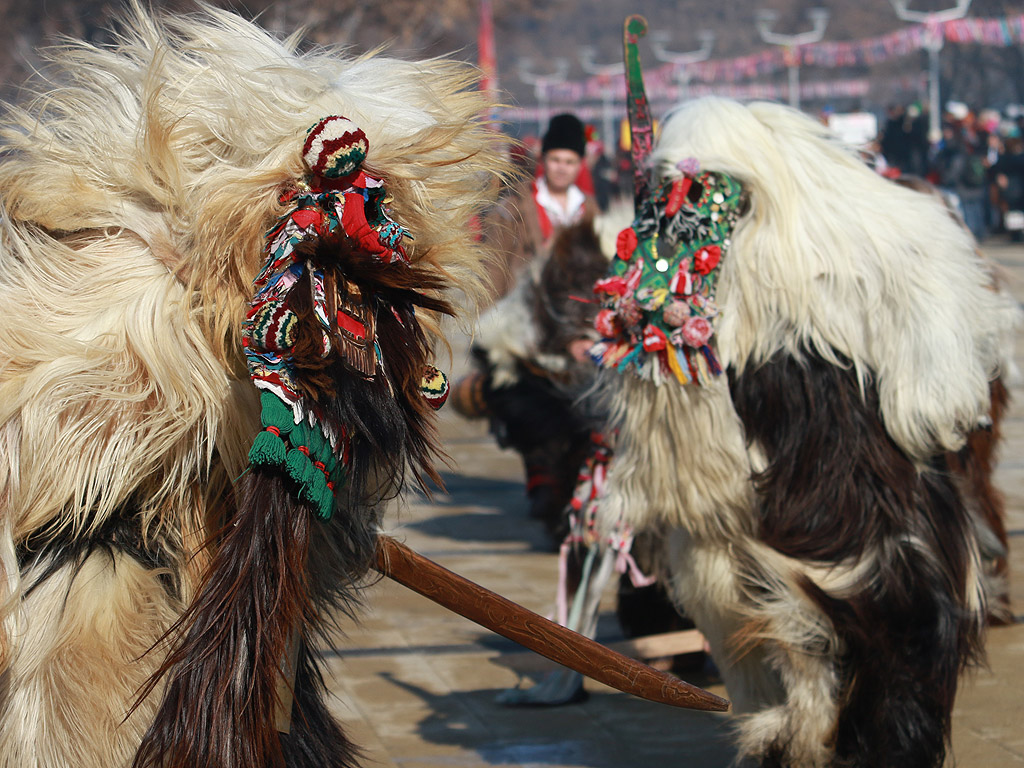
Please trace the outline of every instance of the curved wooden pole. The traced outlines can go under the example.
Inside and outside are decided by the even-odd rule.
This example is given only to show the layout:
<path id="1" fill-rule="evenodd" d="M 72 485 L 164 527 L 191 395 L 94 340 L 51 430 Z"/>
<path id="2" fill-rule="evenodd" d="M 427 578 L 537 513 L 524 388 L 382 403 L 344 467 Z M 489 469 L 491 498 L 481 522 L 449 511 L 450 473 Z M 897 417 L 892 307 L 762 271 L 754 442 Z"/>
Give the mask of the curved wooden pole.
<path id="1" fill-rule="evenodd" d="M 709 711 L 726 711 L 730 705 L 727 700 L 619 653 L 541 616 L 427 559 L 389 537 L 380 535 L 376 568 L 384 575 L 454 612 L 556 662 L 621 691 L 653 701 L 678 707 Z"/>

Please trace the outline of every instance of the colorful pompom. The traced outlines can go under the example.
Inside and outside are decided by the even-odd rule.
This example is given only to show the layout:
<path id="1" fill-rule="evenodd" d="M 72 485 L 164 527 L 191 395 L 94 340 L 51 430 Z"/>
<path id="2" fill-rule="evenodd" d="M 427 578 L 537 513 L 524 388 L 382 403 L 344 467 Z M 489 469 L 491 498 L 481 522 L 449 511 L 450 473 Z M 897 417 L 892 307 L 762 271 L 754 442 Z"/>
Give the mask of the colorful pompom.
<path id="1" fill-rule="evenodd" d="M 365 133 L 351 121 L 341 116 L 330 116 L 321 120 L 309 129 L 302 150 L 303 159 L 310 171 L 319 176 L 330 179 L 342 179 L 358 171 L 367 154 L 369 145 Z"/>
<path id="2" fill-rule="evenodd" d="M 638 237 L 636 232 L 632 227 L 628 227 L 620 232 L 617 237 L 616 244 L 616 254 L 618 258 L 624 261 L 629 261 L 632 257 L 636 249 L 638 242 Z"/>
<path id="3" fill-rule="evenodd" d="M 665 333 L 655 325 L 649 325 L 645 327 L 643 335 L 643 347 L 645 351 L 652 352 L 665 349 L 668 343 L 668 340 Z"/>
<path id="4" fill-rule="evenodd" d="M 258 307 L 250 319 L 251 337 L 258 347 L 263 350 L 278 354 L 289 351 L 293 345 L 298 321 L 297 316 L 286 307 L 283 300 L 270 300 Z"/>
<path id="5" fill-rule="evenodd" d="M 689 346 L 697 348 L 704 346 L 709 340 L 713 332 L 713 328 L 706 318 L 694 316 L 687 319 L 680 328 L 680 332 L 683 340 Z"/>
<path id="6" fill-rule="evenodd" d="M 694 256 L 694 269 L 702 275 L 708 275 L 719 264 L 721 257 L 721 248 L 717 245 L 708 245 L 698 249 Z"/>
<path id="7" fill-rule="evenodd" d="M 626 296 L 626 281 L 618 275 L 613 275 L 608 278 L 602 278 L 594 284 L 594 293 L 599 294 L 607 294 L 610 296 Z"/>
<path id="8" fill-rule="evenodd" d="M 652 312 L 657 310 L 663 306 L 669 295 L 669 291 L 663 288 L 655 288 L 647 287 L 639 289 L 636 293 L 635 299 L 639 306 L 644 310 L 648 312 Z"/>
<path id="9" fill-rule="evenodd" d="M 448 378 L 444 372 L 431 365 L 426 364 L 419 388 L 420 392 L 429 405 L 435 410 L 441 409 L 448 397 L 449 391 Z"/>
<path id="10" fill-rule="evenodd" d="M 700 170 L 700 163 L 695 157 L 688 157 L 676 162 L 676 168 L 683 173 L 692 176 L 696 176 Z"/>
<path id="11" fill-rule="evenodd" d="M 607 338 L 613 338 L 617 336 L 621 330 L 614 311 L 610 309 L 603 309 L 598 312 L 594 322 L 594 327 L 601 336 Z"/>
<path id="12" fill-rule="evenodd" d="M 674 327 L 679 327 L 692 315 L 689 305 L 685 302 L 674 300 L 664 307 L 663 314 L 663 318 L 666 325 Z"/>
<path id="13" fill-rule="evenodd" d="M 701 275 L 690 270 L 690 258 L 685 258 L 681 263 L 678 270 L 669 282 L 669 290 L 674 294 L 678 296 L 690 296 L 701 290 L 703 283 Z"/>
<path id="14" fill-rule="evenodd" d="M 593 289 L 595 294 L 606 294 L 614 296 L 623 296 L 627 291 L 627 286 L 626 281 L 623 277 L 617 276 L 609 276 L 611 277 L 602 278 L 596 281 Z"/>

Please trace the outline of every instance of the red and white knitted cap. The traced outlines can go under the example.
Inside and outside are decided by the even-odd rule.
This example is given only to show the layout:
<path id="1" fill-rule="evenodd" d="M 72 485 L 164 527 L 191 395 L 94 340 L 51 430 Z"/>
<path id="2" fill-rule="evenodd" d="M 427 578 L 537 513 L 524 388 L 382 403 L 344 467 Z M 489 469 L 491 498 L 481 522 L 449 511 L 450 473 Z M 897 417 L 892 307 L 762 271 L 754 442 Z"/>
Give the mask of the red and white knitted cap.
<path id="1" fill-rule="evenodd" d="M 303 159 L 310 171 L 319 176 L 332 179 L 344 178 L 356 172 L 367 155 L 369 146 L 367 138 L 363 131 L 351 121 L 342 116 L 329 116 L 319 121 L 309 129 L 303 147 Z"/>

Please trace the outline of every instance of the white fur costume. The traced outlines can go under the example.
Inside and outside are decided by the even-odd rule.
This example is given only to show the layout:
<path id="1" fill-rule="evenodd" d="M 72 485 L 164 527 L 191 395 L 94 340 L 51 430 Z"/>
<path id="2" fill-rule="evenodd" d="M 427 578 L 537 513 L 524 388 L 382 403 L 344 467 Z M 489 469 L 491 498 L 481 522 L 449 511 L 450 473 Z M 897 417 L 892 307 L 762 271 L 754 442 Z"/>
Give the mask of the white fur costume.
<path id="1" fill-rule="evenodd" d="M 666 118 L 651 159 L 663 179 L 678 176 L 677 163 L 694 157 L 702 170 L 727 173 L 744 187 L 750 206 L 736 225 L 718 282 L 717 354 L 727 374 L 705 387 L 653 383 L 610 370 L 601 374 L 618 438 L 604 509 L 612 521 L 621 513 L 637 528 L 669 525 L 674 596 L 710 642 L 741 721 L 740 749 L 766 766 L 941 765 L 956 675 L 975 651 L 984 612 L 974 539 L 941 465 L 943 453 L 960 449 L 967 433 L 987 421 L 990 380 L 999 374 L 1000 352 L 1020 318 L 1016 305 L 990 289 L 991 277 L 968 236 L 932 198 L 897 187 L 877 176 L 815 120 L 783 106 L 709 98 L 687 103 Z M 908 654 L 914 628 L 882 619 L 859 634 L 860 616 L 897 617 L 903 600 L 920 602 L 923 594 L 947 611 L 956 637 L 938 639 L 919 654 L 944 673 L 940 703 L 917 701 L 907 687 L 931 684 Z M 870 479 L 859 507 L 838 466 L 844 439 Z M 792 465 L 801 448 L 800 423 L 807 427 L 807 440 L 827 437 L 833 453 Z M 788 492 L 793 505 L 817 504 L 806 519 L 786 515 Z M 899 460 L 898 482 L 883 474 L 888 462 Z M 870 676 L 892 674 L 892 691 Z M 797 417 L 788 425 L 772 421 L 776 412 Z M 960 553 L 952 560 L 934 538 Z M 886 515 L 877 510 L 877 499 L 889 499 Z M 837 524 L 829 517 L 856 512 Z M 857 656 L 865 648 L 879 658 Z"/>

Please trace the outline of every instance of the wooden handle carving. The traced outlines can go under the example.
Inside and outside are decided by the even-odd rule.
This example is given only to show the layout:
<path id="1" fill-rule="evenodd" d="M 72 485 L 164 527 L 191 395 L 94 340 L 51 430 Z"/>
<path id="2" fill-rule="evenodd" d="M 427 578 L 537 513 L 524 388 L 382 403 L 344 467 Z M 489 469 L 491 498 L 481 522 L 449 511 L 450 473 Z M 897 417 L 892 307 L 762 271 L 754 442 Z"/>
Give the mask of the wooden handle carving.
<path id="1" fill-rule="evenodd" d="M 547 619 L 448 570 L 384 535 L 378 537 L 377 571 L 450 610 L 558 663 L 621 691 L 653 701 L 679 707 L 710 711 L 726 711 L 730 705 L 727 700 L 616 652 L 588 638 Z"/>

